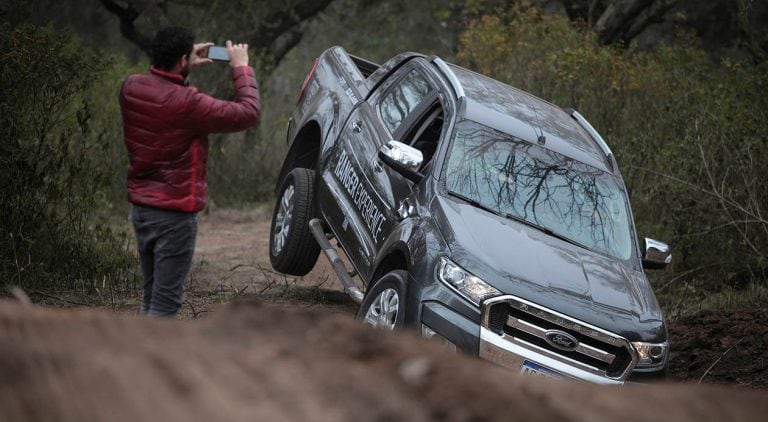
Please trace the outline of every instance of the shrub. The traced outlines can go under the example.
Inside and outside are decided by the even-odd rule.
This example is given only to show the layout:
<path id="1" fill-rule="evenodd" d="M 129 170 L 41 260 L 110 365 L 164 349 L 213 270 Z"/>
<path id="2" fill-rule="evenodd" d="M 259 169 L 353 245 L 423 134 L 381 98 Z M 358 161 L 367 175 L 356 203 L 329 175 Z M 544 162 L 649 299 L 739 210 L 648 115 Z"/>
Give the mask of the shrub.
<path id="1" fill-rule="evenodd" d="M 67 33 L 58 33 L 51 27 L 39 27 L 2 21 L 0 25 L 0 51 L 4 52 L 0 66 L 0 140 L 0 184 L 0 285 L 19 285 L 25 288 L 90 288 L 108 282 L 129 279 L 126 270 L 133 261 L 125 249 L 127 235 L 110 226 L 99 212 L 106 207 L 106 191 L 113 166 L 109 158 L 114 148 L 114 125 L 119 123 L 119 115 L 108 115 L 102 104 L 94 100 L 94 85 L 109 66 L 108 62 L 82 46 Z"/>
<path id="2" fill-rule="evenodd" d="M 630 193 L 639 234 L 669 241 L 674 253 L 672 285 L 663 289 L 661 301 L 672 301 L 676 291 L 696 292 L 685 300 L 693 304 L 720 290 L 756 291 L 753 282 L 765 288 L 768 268 L 768 184 L 763 174 L 768 157 L 766 126 L 768 119 L 768 65 L 753 66 L 731 62 L 713 63 L 692 39 L 682 34 L 675 44 L 647 52 L 600 45 L 593 34 L 574 25 L 564 17 L 543 15 L 539 10 L 514 8 L 507 13 L 480 18 L 470 23 L 461 36 L 458 60 L 466 66 L 533 93 L 564 107 L 575 107 L 598 129 L 616 154 Z"/>

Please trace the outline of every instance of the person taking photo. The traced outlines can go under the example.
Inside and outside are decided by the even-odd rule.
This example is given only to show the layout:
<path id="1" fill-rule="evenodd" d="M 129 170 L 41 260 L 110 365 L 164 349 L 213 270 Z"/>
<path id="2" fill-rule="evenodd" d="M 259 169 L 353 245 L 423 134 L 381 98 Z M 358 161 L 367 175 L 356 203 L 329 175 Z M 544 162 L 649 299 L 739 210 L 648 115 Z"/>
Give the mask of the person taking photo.
<path id="1" fill-rule="evenodd" d="M 226 42 L 235 93 L 234 101 L 219 100 L 199 91 L 188 83 L 187 77 L 193 69 L 211 62 L 205 55 L 212 43 L 194 43 L 194 36 L 187 28 L 167 27 L 158 31 L 152 43 L 152 64 L 148 73 L 131 75 L 123 82 L 119 97 L 123 122 L 125 144 L 129 159 L 127 178 L 128 198 L 132 205 L 131 218 L 137 240 L 141 269 L 144 281 L 140 313 L 151 316 L 174 317 L 183 303 L 185 282 L 191 267 L 197 231 L 197 213 L 205 207 L 207 198 L 207 174 L 208 134 L 241 131 L 258 124 L 261 113 L 260 94 L 254 71 L 248 64 L 248 45 Z"/>

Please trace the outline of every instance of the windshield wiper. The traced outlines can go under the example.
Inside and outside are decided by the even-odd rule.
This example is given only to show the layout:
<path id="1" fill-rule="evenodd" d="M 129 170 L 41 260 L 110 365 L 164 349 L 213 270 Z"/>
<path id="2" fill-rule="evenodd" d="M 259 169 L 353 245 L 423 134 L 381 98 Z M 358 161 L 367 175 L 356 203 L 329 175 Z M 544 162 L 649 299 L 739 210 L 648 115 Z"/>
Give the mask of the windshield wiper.
<path id="1" fill-rule="evenodd" d="M 482 204 L 476 200 L 463 195 L 452 191 L 448 191 L 449 194 L 468 203 L 468 204 L 484 210 L 496 215 L 504 217 L 506 216 L 499 211 Z"/>
<path id="2" fill-rule="evenodd" d="M 546 227 L 530 221 L 511 213 L 503 213 L 499 211 L 482 204 L 476 200 L 452 191 L 448 191 L 449 194 L 468 203 L 468 204 L 484 210 L 496 215 L 516 221 L 538 230 L 548 235 L 562 240 L 585 249 L 590 250 L 587 246 L 581 243 L 553 231 Z"/>
<path id="3" fill-rule="evenodd" d="M 572 239 L 558 233 L 546 227 L 530 221 L 516 215 L 510 213 L 506 213 L 502 216 L 514 220 L 539 230 L 550 236 L 560 239 L 569 243 L 589 250 L 589 248 L 585 245 Z"/>

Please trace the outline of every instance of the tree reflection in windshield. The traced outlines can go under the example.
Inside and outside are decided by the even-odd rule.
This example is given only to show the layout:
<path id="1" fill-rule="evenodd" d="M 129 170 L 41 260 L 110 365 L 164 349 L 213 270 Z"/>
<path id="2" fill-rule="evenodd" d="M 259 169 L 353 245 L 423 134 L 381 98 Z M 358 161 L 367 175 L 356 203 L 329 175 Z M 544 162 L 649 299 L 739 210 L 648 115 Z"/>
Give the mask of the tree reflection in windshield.
<path id="1" fill-rule="evenodd" d="M 473 200 L 504 215 L 510 214 L 564 236 L 588 247 L 621 259 L 629 259 L 632 253 L 629 219 L 624 191 L 614 176 L 534 144 L 520 140 L 474 122 L 464 120 L 459 123 L 451 148 L 446 171 L 447 190 Z"/>

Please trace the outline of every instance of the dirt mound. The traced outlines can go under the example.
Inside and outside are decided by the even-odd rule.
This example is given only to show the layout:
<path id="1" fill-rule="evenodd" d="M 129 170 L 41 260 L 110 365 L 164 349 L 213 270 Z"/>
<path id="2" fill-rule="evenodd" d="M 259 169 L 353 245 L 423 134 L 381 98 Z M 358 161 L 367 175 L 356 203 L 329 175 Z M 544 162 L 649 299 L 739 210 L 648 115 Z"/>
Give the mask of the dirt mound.
<path id="1" fill-rule="evenodd" d="M 736 311 L 731 313 L 708 311 L 692 316 L 683 317 L 669 322 L 669 330 L 671 345 L 670 376 L 677 379 L 698 381 L 706 372 L 705 382 L 723 383 L 762 388 L 768 388 L 768 309 L 748 311 Z"/>
<path id="2" fill-rule="evenodd" d="M 768 410 L 767 393 L 711 386 L 665 385 L 613 388 L 521 376 L 464 355 L 452 354 L 407 332 L 400 335 L 372 330 L 343 315 L 314 310 L 294 311 L 263 304 L 239 303 L 199 321 L 165 321 L 86 310 L 59 310 L 25 307 L 12 303 L 0 303 L 0 420 L 352 420 L 703 420 L 761 420 Z"/>

